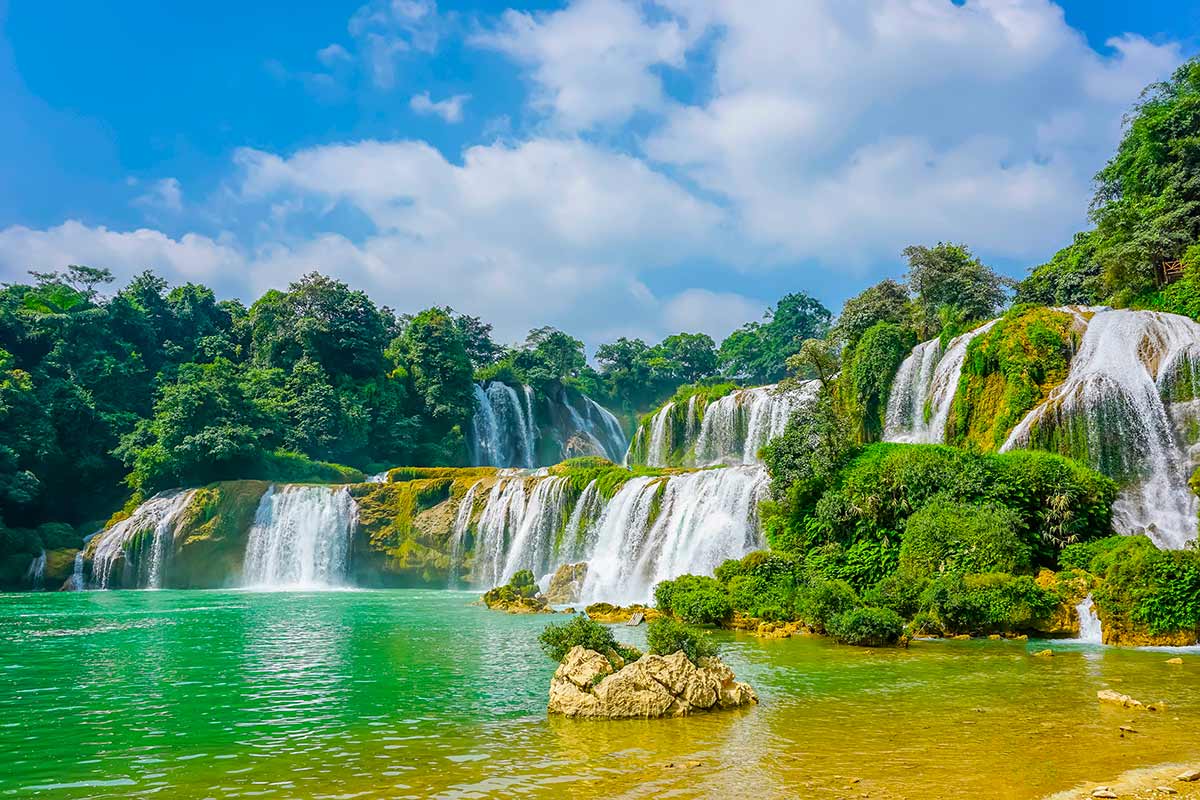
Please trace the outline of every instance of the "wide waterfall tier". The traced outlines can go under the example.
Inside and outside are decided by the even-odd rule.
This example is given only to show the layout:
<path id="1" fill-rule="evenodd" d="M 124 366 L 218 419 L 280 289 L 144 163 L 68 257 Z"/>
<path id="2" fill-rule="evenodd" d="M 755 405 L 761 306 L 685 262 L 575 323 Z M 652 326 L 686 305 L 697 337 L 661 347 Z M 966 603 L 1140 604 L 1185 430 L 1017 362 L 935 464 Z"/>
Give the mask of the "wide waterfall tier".
<path id="1" fill-rule="evenodd" d="M 819 387 L 819 381 L 807 381 L 786 389 L 773 385 L 737 390 L 710 402 L 699 395 L 691 395 L 685 403 L 669 402 L 644 420 L 637 430 L 627 458 L 629 463 L 658 467 L 674 466 L 699 467 L 721 464 L 758 464 L 760 451 L 771 439 L 782 434 L 791 416 L 812 403 Z"/>
<path id="2" fill-rule="evenodd" d="M 709 574 L 726 559 L 738 558 L 763 545 L 756 510 L 769 481 L 763 468 L 752 466 L 707 470 L 680 475 L 631 477 L 607 498 L 596 480 L 579 489 L 567 476 L 504 476 L 494 482 L 473 521 L 461 509 L 474 507 L 475 485 L 460 506 L 455 528 L 456 542 L 464 539 L 466 528 L 472 528 L 474 545 L 470 577 L 473 584 L 482 589 L 505 583 L 519 570 L 526 569 L 545 577 L 564 564 L 588 562 L 583 601 L 650 602 L 654 584 L 686 573 Z"/>
<path id="3" fill-rule="evenodd" d="M 526 468 L 550 465 L 571 457 L 593 455 L 620 462 L 628 446 L 620 424 L 613 414 L 584 394 L 561 387 L 550 397 L 541 397 L 529 386 L 516 387 L 500 381 L 475 386 L 476 411 L 473 418 L 472 458 L 475 465 Z"/>
<path id="4" fill-rule="evenodd" d="M 172 491 L 158 494 L 141 504 L 125 519 L 92 537 L 86 548 L 91 564 L 91 579 L 85 583 L 91 588 L 162 588 L 168 563 L 175 548 L 175 539 L 185 511 L 193 495 L 193 491 Z M 79 581 L 84 584 L 83 573 L 80 569 Z"/>
<path id="5" fill-rule="evenodd" d="M 246 587 L 269 589 L 325 588 L 343 585 L 347 582 L 351 536 L 356 523 L 357 507 L 348 489 L 322 486 L 289 485 L 270 487 L 261 499 L 247 541 L 243 574 Z"/>
<path id="6" fill-rule="evenodd" d="M 893 382 L 886 411 L 884 434 L 884 441 L 914 443 L 941 443 L 945 441 L 947 423 L 952 403 L 959 384 L 969 345 L 977 337 L 989 331 L 998 322 L 994 320 L 954 338 L 943 348 L 939 338 L 919 344 L 901 364 Z"/>
<path id="7" fill-rule="evenodd" d="M 1093 315 L 1065 381 L 1013 429 L 1002 449 L 1033 448 L 1052 450 L 1088 462 L 1124 485 L 1114 509 L 1114 527 L 1120 532 L 1144 532 L 1162 548 L 1179 548 L 1195 537 L 1200 503 L 1187 484 L 1196 463 L 1198 415 L 1197 398 L 1200 393 L 1200 325 L 1185 317 L 1157 312 L 1108 310 Z"/>

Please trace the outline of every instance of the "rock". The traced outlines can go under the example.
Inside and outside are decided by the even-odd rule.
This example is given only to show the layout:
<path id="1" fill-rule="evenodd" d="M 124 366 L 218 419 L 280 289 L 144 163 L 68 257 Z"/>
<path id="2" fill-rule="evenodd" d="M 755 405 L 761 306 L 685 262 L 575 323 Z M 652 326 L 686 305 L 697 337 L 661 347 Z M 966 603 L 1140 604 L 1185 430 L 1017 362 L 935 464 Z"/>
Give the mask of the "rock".
<path id="1" fill-rule="evenodd" d="M 1200 781 L 1200 770 L 1188 770 L 1176 776 L 1176 780 L 1183 782 L 1193 782 Z"/>
<path id="2" fill-rule="evenodd" d="M 950 637 L 954 640 L 970 640 L 972 637 L 968 634 L 960 634 Z"/>
<path id="3" fill-rule="evenodd" d="M 1126 695 L 1107 689 L 1096 692 L 1099 703 L 1119 706 L 1124 708 L 1139 709 L 1144 709 L 1145 707 L 1142 703 Z"/>
<path id="4" fill-rule="evenodd" d="M 705 659 L 698 665 L 692 663 L 682 651 L 666 656 L 648 654 L 614 671 L 610 659 L 599 653 L 576 646 L 569 651 L 551 681 L 548 711 L 570 717 L 605 719 L 674 717 L 712 709 L 737 707 L 757 702 L 757 696 L 748 685 L 736 681 L 731 669 L 717 659 Z"/>
<path id="5" fill-rule="evenodd" d="M 1154 789 L 1161 794 L 1173 795 L 1178 793 L 1176 790 L 1168 786 L 1158 786 Z"/>
<path id="6" fill-rule="evenodd" d="M 1121 725 L 1123 726 L 1119 726 L 1119 730 L 1123 733 L 1137 733 L 1136 729 L 1126 725 Z"/>
<path id="7" fill-rule="evenodd" d="M 1180 657 L 1172 657 L 1174 658 L 1167 659 L 1165 663 L 1175 665 L 1182 665 L 1184 660 Z"/>
<path id="8" fill-rule="evenodd" d="M 1054 655 L 1053 651 L 1049 649 L 1045 649 L 1040 651 L 1034 652 L 1032 655 L 1035 657 L 1053 657 Z"/>
<path id="9" fill-rule="evenodd" d="M 577 613 L 575 607 L 567 607 L 562 610 L 563 614 L 573 615 Z"/>
<path id="10" fill-rule="evenodd" d="M 641 613 L 645 622 L 651 622 L 661 618 L 664 614 L 656 609 L 641 605 L 634 605 L 626 607 L 616 606 L 606 603 L 595 603 L 586 607 L 585 612 L 588 617 L 595 621 L 612 624 L 617 623 L 626 623 L 636 614 Z"/>
<path id="11" fill-rule="evenodd" d="M 562 604 L 576 602 L 580 599 L 580 592 L 587 574 L 587 562 L 582 562 L 575 564 L 567 564 L 560 567 L 552 577 L 547 591 L 545 595 L 549 603 L 556 604 Z"/>
<path id="12" fill-rule="evenodd" d="M 1119 796 L 1108 787 L 1098 787 L 1092 791 L 1091 796 L 1095 798 L 1108 798 L 1112 799 L 1117 798 Z"/>
<path id="13" fill-rule="evenodd" d="M 1154 712 L 1166 711 L 1167 707 L 1166 701 L 1159 701 L 1150 703 L 1146 705 L 1147 710 Z"/>

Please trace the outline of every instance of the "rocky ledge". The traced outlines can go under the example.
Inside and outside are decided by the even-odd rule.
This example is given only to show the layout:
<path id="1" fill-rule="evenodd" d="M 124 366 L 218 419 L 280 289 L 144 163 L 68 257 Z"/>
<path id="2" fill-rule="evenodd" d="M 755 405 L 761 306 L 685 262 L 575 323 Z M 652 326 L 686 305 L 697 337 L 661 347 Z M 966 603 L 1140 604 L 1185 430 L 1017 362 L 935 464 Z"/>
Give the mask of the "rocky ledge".
<path id="1" fill-rule="evenodd" d="M 573 718 L 608 719 L 677 717 L 704 711 L 735 708 L 759 702 L 755 692 L 749 685 L 736 681 L 733 671 L 717 658 L 701 659 L 699 664 L 693 664 L 682 651 L 666 656 L 648 654 L 629 664 L 577 645 L 568 652 L 551 681 L 548 711 Z"/>

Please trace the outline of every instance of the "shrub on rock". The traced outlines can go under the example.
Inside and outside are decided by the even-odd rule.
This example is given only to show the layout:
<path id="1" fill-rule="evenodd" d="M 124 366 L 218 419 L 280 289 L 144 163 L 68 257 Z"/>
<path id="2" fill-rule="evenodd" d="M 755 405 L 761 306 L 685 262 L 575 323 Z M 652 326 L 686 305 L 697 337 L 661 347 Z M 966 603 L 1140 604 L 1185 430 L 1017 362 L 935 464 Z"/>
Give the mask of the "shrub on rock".
<path id="1" fill-rule="evenodd" d="M 575 616 L 568 622 L 561 624 L 550 623 L 539 636 L 539 642 L 544 652 L 556 662 L 561 662 L 573 647 L 578 646 L 603 654 L 611 661 L 615 661 L 614 655 L 625 661 L 635 660 L 641 655 L 636 649 L 618 642 L 609 628 L 584 616 Z"/>
<path id="2" fill-rule="evenodd" d="M 900 616 L 890 609 L 871 607 L 858 607 L 834 616 L 828 623 L 828 631 L 835 640 L 848 644 L 872 647 L 879 647 L 894 644 L 899 640 L 903 632 L 903 621 Z"/>
<path id="3" fill-rule="evenodd" d="M 664 656 L 682 651 L 692 663 L 697 663 L 702 659 L 716 656 L 719 651 L 718 646 L 708 634 L 668 618 L 664 618 L 650 623 L 647 630 L 647 641 L 650 653 Z"/>

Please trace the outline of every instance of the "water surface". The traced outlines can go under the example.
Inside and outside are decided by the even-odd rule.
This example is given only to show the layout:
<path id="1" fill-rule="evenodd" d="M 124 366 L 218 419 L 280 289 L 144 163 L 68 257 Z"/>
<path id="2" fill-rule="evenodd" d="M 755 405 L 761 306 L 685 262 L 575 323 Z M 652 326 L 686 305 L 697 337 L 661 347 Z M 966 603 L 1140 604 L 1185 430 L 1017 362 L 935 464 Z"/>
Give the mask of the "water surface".
<path id="1" fill-rule="evenodd" d="M 598 723 L 546 718 L 544 707 L 553 665 L 537 650 L 536 635 L 548 617 L 509 616 L 470 605 L 471 594 L 416 590 L 294 593 L 135 591 L 0 595 L 0 797 L 127 798 L 660 797 L 947 797 L 1033 798 L 1089 780 L 1102 782 L 1134 766 L 1200 758 L 1200 654 L 1185 654 L 1182 668 L 1164 663 L 1171 653 L 1057 645 L 1055 658 L 1031 657 L 1043 645 L 1008 642 L 917 642 L 908 650 L 863 650 L 805 637 L 772 642 L 722 633 L 729 663 L 758 690 L 763 703 L 753 709 L 674 720 Z M 1097 706 L 1095 692 L 1111 687 L 1143 700 L 1167 700 L 1167 713 L 1138 713 Z M 619 637 L 641 645 L 645 630 L 619 627 Z M 1122 736 L 1118 728 L 1131 722 L 1138 732 Z"/>

